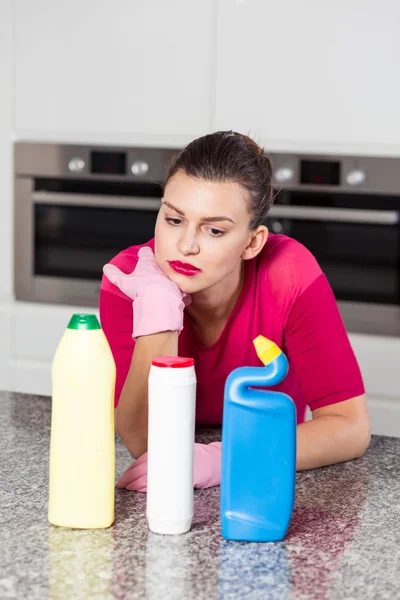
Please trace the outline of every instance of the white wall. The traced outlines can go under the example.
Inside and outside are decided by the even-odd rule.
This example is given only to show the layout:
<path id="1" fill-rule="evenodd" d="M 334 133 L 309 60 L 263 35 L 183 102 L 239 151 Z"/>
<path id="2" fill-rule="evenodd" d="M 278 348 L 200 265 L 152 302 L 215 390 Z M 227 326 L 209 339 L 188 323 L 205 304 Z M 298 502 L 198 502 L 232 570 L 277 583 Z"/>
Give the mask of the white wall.
<path id="1" fill-rule="evenodd" d="M 12 274 L 13 260 L 12 242 L 13 238 L 13 218 L 12 183 L 13 179 L 12 148 L 11 140 L 13 117 L 13 67 L 12 10 L 13 0 L 0 0 L 0 7 L 0 300 L 10 300 L 13 296 L 13 278 Z"/>

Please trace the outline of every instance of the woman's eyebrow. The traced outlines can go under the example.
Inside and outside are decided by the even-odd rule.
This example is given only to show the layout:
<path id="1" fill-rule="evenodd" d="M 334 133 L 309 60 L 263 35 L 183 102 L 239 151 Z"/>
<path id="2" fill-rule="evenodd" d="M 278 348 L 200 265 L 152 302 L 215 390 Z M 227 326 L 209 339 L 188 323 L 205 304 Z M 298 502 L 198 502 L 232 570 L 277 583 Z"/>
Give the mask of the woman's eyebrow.
<path id="1" fill-rule="evenodd" d="M 231 218 L 224 216 L 216 216 L 214 217 L 204 217 L 201 221 L 207 222 L 211 222 L 228 221 L 232 223 L 234 223 L 234 222 Z M 162 203 L 172 209 L 180 215 L 185 217 L 185 213 L 168 202 L 167 201 L 163 201 Z"/>

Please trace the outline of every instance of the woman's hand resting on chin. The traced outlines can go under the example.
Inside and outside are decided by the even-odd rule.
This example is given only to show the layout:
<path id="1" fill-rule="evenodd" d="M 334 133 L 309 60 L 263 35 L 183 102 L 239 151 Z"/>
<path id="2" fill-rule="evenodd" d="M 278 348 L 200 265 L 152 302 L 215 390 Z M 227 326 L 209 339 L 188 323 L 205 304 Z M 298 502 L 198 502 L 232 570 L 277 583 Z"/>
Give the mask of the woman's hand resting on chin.
<path id="1" fill-rule="evenodd" d="M 191 296 L 185 293 L 172 281 L 168 277 L 156 263 L 153 251 L 147 246 L 141 248 L 138 253 L 139 258 L 136 267 L 132 273 L 126 274 L 112 264 L 107 264 L 102 268 L 106 277 L 134 302 L 134 315 L 133 338 L 149 335 L 165 331 L 176 331 L 180 332 L 183 328 L 183 309 L 191 303 Z"/>

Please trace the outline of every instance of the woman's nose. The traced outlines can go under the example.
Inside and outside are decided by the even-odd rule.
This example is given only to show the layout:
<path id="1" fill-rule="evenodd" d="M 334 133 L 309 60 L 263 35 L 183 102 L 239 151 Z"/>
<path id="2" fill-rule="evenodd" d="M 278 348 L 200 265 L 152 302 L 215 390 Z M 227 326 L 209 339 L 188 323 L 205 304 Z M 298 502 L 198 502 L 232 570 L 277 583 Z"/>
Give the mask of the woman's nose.
<path id="1" fill-rule="evenodd" d="M 178 244 L 178 249 L 183 255 L 196 254 L 198 253 L 199 249 L 197 238 L 194 232 L 186 231 L 180 238 Z"/>

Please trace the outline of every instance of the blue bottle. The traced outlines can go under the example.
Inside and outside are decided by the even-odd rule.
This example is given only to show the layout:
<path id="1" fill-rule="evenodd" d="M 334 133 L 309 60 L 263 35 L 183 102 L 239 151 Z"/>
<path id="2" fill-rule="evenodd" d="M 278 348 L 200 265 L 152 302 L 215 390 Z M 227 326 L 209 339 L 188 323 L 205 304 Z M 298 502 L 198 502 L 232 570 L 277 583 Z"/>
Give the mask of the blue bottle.
<path id="1" fill-rule="evenodd" d="M 274 342 L 259 335 L 253 342 L 257 353 L 265 367 L 241 367 L 232 371 L 226 381 L 225 388 L 222 435 L 221 502 L 220 506 L 222 535 L 226 540 L 272 542 L 281 540 L 285 537 L 294 506 L 296 473 L 296 406 L 288 395 L 276 391 L 251 389 L 251 386 L 272 386 L 281 382 L 287 374 L 288 362 L 286 357 Z"/>

